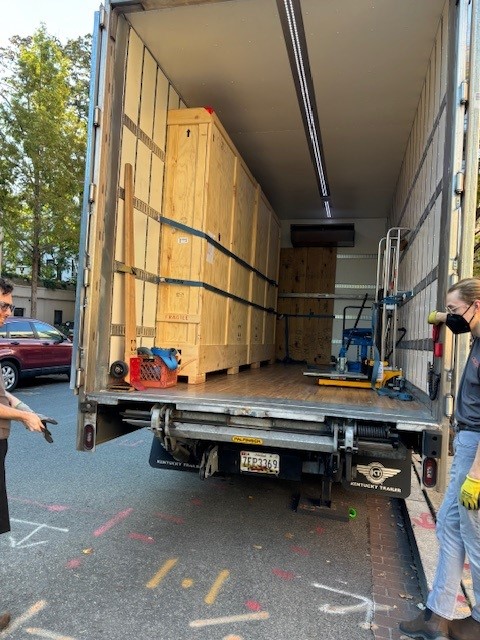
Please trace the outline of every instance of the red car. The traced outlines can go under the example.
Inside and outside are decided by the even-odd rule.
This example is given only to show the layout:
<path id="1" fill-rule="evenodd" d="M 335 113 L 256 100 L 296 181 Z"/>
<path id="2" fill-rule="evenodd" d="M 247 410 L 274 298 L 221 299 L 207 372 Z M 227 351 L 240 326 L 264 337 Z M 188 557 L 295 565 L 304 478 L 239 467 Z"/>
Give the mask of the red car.
<path id="1" fill-rule="evenodd" d="M 70 374 L 72 354 L 72 342 L 56 328 L 40 320 L 13 316 L 7 319 L 5 323 L 0 329 L 0 358 L 1 368 L 6 390 L 11 391 L 16 387 L 20 378 L 51 374 Z"/>

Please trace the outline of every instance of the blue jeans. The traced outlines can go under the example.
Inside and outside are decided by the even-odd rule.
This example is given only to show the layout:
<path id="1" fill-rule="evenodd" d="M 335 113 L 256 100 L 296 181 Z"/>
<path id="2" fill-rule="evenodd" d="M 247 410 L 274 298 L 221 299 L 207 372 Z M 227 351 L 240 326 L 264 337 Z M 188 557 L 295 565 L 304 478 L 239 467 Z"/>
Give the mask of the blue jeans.
<path id="1" fill-rule="evenodd" d="M 459 503 L 460 489 L 471 467 L 480 442 L 480 433 L 468 431 L 459 431 L 454 438 L 454 456 L 451 468 L 450 479 L 443 501 L 438 513 L 436 531 L 439 544 L 439 554 L 437 567 L 432 589 L 427 600 L 427 607 L 438 615 L 450 620 L 455 617 L 456 601 L 463 572 L 464 563 L 467 555 L 472 576 L 475 604 L 471 615 L 480 623 L 480 511 L 467 509 Z"/>

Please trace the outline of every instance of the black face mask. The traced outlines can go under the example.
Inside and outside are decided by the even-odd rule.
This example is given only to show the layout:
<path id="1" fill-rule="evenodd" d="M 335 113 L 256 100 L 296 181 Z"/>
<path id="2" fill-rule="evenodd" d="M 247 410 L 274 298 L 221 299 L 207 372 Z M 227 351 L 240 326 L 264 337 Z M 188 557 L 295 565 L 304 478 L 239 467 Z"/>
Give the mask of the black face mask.
<path id="1" fill-rule="evenodd" d="M 453 334 L 461 334 L 466 333 L 470 331 L 470 325 L 462 315 L 458 314 L 447 314 L 447 317 L 445 323 L 447 327 L 451 330 Z"/>
<path id="2" fill-rule="evenodd" d="M 466 333 L 470 331 L 470 324 L 464 317 L 465 313 L 469 310 L 473 303 L 469 305 L 469 306 L 462 315 L 458 314 L 454 314 L 448 313 L 445 323 L 448 328 L 456 335 Z"/>

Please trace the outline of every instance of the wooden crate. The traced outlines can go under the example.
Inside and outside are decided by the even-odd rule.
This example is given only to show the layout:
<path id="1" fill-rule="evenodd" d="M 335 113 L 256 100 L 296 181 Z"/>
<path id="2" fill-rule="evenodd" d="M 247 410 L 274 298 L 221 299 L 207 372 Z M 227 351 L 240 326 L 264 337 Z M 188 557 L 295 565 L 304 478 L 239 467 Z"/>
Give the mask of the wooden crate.
<path id="1" fill-rule="evenodd" d="M 312 297 L 282 298 L 282 293 L 308 294 L 335 293 L 336 248 L 283 248 L 280 253 L 281 273 L 279 287 L 278 311 L 282 318 L 278 323 L 276 341 L 276 355 L 278 360 L 301 362 L 318 365 L 330 365 L 333 316 L 333 299 L 316 299 Z"/>
<path id="2" fill-rule="evenodd" d="M 157 311 L 156 344 L 163 347 L 175 347 L 182 352 L 182 375 L 187 376 L 189 383 L 203 382 L 208 372 L 226 369 L 235 374 L 240 366 L 275 359 L 275 314 L 267 310 L 276 308 L 279 255 L 280 224 L 259 186 L 244 163 L 216 115 L 203 108 L 173 110 L 168 113 L 166 160 L 160 263 L 161 284 Z"/>

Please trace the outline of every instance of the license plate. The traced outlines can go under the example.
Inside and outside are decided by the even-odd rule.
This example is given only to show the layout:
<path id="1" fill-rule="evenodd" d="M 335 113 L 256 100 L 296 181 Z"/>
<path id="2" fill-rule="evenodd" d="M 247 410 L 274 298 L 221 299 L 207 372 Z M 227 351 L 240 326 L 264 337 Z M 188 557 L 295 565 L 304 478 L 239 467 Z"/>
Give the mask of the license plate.
<path id="1" fill-rule="evenodd" d="M 277 454 L 265 453 L 249 451 L 240 451 L 240 471 L 243 472 L 267 474 L 274 475 L 278 475 L 280 470 L 280 456 Z"/>

